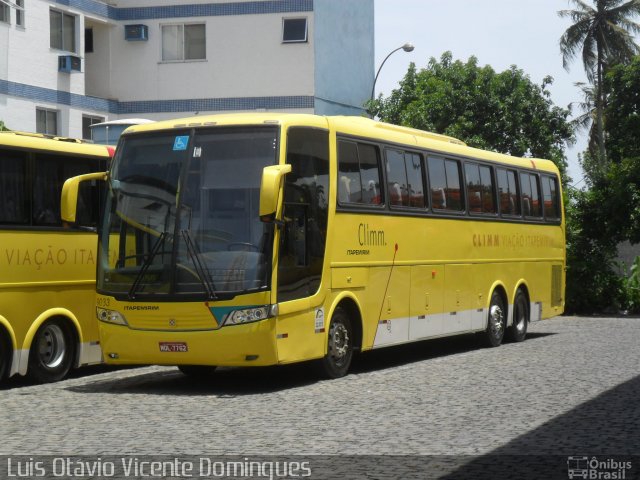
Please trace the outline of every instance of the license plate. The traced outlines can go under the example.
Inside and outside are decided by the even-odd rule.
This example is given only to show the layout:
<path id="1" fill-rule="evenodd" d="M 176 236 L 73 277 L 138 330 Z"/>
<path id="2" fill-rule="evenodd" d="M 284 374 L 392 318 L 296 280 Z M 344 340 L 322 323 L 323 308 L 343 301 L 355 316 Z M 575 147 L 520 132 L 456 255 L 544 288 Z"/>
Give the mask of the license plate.
<path id="1" fill-rule="evenodd" d="M 186 342 L 159 342 L 159 348 L 161 352 L 175 353 L 176 352 L 181 353 L 188 352 L 188 347 Z"/>

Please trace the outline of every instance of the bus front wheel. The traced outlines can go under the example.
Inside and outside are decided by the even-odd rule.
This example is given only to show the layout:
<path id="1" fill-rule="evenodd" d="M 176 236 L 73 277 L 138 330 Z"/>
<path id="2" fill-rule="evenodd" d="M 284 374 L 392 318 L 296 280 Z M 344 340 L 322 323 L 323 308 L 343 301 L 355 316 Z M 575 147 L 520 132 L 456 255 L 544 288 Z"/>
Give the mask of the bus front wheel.
<path id="1" fill-rule="evenodd" d="M 39 383 L 49 383 L 61 380 L 70 372 L 75 355 L 73 336 L 65 322 L 59 319 L 53 319 L 45 322 L 36 333 L 30 349 L 29 358 L 28 376 L 33 380 Z"/>
<path id="2" fill-rule="evenodd" d="M 338 307 L 335 311 L 332 317 L 329 328 L 327 349 L 327 353 L 324 358 L 320 360 L 319 365 L 320 374 L 326 378 L 340 378 L 347 374 L 350 367 L 354 351 L 354 334 L 352 324 L 349 316 L 344 309 Z"/>
<path id="3" fill-rule="evenodd" d="M 514 302 L 513 323 L 509 330 L 509 339 L 515 342 L 520 342 L 525 340 L 529 321 L 529 307 L 526 296 L 520 288 L 516 294 Z"/>
<path id="4" fill-rule="evenodd" d="M 502 342 L 505 332 L 507 316 L 507 312 L 503 298 L 498 291 L 494 291 L 492 295 L 489 310 L 487 327 L 485 331 L 485 344 L 489 347 L 498 347 Z"/>

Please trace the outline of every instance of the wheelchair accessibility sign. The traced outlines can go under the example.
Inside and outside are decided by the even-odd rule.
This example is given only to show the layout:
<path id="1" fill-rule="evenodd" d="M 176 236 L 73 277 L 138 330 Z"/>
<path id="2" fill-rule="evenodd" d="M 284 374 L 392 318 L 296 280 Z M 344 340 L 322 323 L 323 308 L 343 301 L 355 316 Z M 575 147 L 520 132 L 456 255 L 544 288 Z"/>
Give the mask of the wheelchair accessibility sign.
<path id="1" fill-rule="evenodd" d="M 187 149 L 188 144 L 189 140 L 189 136 L 176 136 L 174 141 L 173 150 L 174 151 L 183 151 Z"/>

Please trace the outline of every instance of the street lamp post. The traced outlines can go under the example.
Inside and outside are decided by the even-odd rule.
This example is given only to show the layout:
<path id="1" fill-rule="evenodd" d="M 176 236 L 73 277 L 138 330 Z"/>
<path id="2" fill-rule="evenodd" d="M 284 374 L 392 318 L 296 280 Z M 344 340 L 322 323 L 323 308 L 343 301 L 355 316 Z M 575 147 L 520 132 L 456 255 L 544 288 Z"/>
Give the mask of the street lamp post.
<path id="1" fill-rule="evenodd" d="M 406 52 L 410 52 L 414 50 L 414 45 L 409 42 L 391 51 L 385 58 L 378 69 L 374 79 L 370 100 L 372 103 L 375 99 L 375 86 L 379 75 L 381 70 L 388 58 L 396 52 L 402 50 Z"/>

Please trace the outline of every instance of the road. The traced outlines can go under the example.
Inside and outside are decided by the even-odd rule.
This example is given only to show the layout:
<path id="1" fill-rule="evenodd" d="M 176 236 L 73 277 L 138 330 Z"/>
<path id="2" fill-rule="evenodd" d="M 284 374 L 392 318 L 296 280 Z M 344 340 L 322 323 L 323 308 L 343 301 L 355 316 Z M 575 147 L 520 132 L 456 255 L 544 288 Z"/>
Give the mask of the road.
<path id="1" fill-rule="evenodd" d="M 609 457 L 640 454 L 640 319 L 560 317 L 532 324 L 525 343 L 508 343 L 494 349 L 480 348 L 472 335 L 374 351 L 358 357 L 352 374 L 337 380 L 318 380 L 307 365 L 254 369 L 229 369 L 217 372 L 206 383 L 197 383 L 174 368 L 160 367 L 89 371 L 84 375 L 51 385 L 30 385 L 14 378 L 0 390 L 0 455 L 67 455 L 112 456 L 124 455 L 213 456 L 223 455 L 264 456 L 388 455 L 461 457 L 468 464 L 478 458 L 516 455 Z M 640 456 L 633 472 L 640 472 Z"/>

